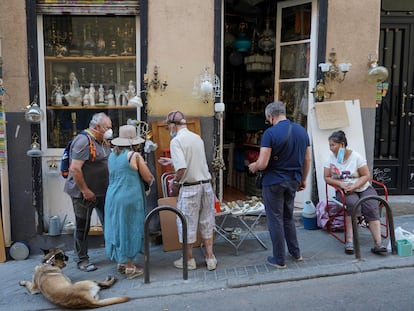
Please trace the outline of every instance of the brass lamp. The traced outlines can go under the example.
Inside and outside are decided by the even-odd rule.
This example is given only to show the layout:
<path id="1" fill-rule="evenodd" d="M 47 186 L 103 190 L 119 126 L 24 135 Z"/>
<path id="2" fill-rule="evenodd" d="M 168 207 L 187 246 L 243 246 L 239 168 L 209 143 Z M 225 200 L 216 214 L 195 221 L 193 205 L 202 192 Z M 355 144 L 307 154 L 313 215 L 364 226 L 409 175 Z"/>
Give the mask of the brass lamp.
<path id="1" fill-rule="evenodd" d="M 330 98 L 334 93 L 332 89 L 329 85 L 334 82 L 338 82 L 340 83 L 344 81 L 347 73 L 352 65 L 353 64 L 347 63 L 341 63 L 337 64 L 336 52 L 333 48 L 329 54 L 328 63 L 320 63 L 318 66 L 322 72 L 323 78 L 320 80 L 318 82 L 311 92 L 313 94 L 316 101 L 320 102 Z"/>
<path id="2" fill-rule="evenodd" d="M 147 74 L 149 73 L 145 73 L 144 76 L 143 84 L 146 91 L 149 91 L 151 87 L 152 87 L 154 91 L 157 91 L 159 89 L 164 92 L 168 84 L 166 80 L 161 81 L 161 79 L 159 77 L 159 68 L 158 66 L 154 66 L 153 77 L 150 81 Z"/>
<path id="3" fill-rule="evenodd" d="M 27 156 L 32 157 L 41 157 L 43 153 L 38 142 L 38 136 L 35 132 L 35 134 L 33 134 L 32 139 L 31 150 L 30 148 L 27 152 Z"/>
<path id="4" fill-rule="evenodd" d="M 331 90 L 328 90 L 326 85 L 323 80 L 320 80 L 313 90 L 311 92 L 314 96 L 316 102 L 322 102 L 326 99 L 328 99 L 335 93 Z"/>
<path id="5" fill-rule="evenodd" d="M 373 55 L 369 55 L 368 62 L 368 67 L 369 67 L 367 79 L 369 83 L 374 84 L 384 82 L 388 77 L 388 71 L 386 67 L 378 65 L 377 60 Z"/>

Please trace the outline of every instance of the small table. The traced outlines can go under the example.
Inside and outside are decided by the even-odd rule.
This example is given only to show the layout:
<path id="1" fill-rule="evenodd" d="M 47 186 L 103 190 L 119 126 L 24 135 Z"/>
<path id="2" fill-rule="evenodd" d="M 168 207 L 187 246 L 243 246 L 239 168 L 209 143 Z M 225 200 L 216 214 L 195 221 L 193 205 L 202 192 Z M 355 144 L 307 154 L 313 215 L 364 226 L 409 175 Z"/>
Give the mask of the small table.
<path id="1" fill-rule="evenodd" d="M 255 226 L 257 225 L 261 217 L 265 215 L 265 210 L 261 209 L 260 211 L 247 211 L 239 213 L 225 212 L 217 214 L 217 216 L 224 216 L 221 222 L 215 226 L 215 232 L 219 235 L 226 241 L 235 248 L 236 254 L 238 256 L 238 250 L 249 235 L 256 239 L 261 246 L 265 249 L 267 249 L 266 245 L 259 237 L 254 231 Z M 233 240 L 228 237 L 228 233 L 225 229 L 226 222 L 231 218 L 236 219 L 241 226 L 243 231 L 240 234 L 240 238 L 236 240 Z M 245 219 L 247 217 L 254 217 L 253 222 L 249 225 Z"/>

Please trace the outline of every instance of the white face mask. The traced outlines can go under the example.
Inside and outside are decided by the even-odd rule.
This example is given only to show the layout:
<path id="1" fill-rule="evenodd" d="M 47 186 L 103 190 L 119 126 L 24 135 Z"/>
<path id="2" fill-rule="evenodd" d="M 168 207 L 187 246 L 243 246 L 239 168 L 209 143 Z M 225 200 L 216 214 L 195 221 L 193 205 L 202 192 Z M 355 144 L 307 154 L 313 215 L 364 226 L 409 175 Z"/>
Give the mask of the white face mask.
<path id="1" fill-rule="evenodd" d="M 112 129 L 109 129 L 104 133 L 103 138 L 106 140 L 108 140 L 113 138 L 113 133 Z"/>

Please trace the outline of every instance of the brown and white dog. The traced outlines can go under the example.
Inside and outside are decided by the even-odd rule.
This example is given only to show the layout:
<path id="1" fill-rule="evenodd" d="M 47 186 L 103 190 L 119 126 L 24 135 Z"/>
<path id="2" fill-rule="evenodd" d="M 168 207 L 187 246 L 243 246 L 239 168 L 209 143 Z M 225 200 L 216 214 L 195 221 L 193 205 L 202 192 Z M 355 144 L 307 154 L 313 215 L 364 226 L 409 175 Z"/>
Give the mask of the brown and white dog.
<path id="1" fill-rule="evenodd" d="M 126 302 L 130 299 L 127 297 L 116 297 L 99 300 L 99 293 L 100 289 L 110 288 L 117 279 L 109 275 L 105 281 L 99 282 L 91 280 L 86 280 L 73 283 L 67 276 L 62 273 L 62 268 L 66 266 L 65 261 L 69 260 L 62 249 L 55 248 L 45 252 L 45 256 L 42 258 L 41 262 L 35 269 L 32 281 L 20 281 L 20 285 L 26 287 L 31 294 L 42 293 L 48 300 L 57 305 L 67 308 L 96 308 Z"/>

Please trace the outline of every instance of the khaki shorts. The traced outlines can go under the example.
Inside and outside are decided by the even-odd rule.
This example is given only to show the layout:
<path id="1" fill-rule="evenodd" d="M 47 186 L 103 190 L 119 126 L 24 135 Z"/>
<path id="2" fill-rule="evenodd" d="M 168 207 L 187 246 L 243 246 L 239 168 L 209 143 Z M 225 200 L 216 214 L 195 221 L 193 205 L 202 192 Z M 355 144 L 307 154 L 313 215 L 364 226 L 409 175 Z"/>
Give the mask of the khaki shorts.
<path id="1" fill-rule="evenodd" d="M 202 239 L 207 239 L 212 238 L 215 225 L 215 216 L 214 199 L 215 197 L 211 183 L 207 183 L 205 184 L 200 184 L 189 186 L 185 186 L 180 188 L 177 204 L 177 208 L 183 213 L 187 221 L 187 230 L 188 244 L 195 243 L 197 239 L 197 229 L 199 229 Z M 177 216 L 177 223 L 179 239 L 180 243 L 182 243 L 182 224 L 181 219 Z"/>

